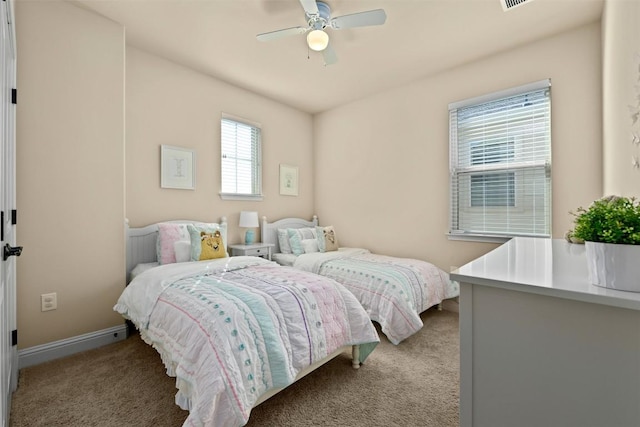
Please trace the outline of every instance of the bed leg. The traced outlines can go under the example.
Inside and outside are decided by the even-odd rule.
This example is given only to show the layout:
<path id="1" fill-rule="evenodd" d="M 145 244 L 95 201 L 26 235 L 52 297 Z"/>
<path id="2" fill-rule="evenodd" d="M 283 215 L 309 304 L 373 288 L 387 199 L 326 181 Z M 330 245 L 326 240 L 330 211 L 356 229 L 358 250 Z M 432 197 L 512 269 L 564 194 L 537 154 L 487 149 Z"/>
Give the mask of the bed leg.
<path id="1" fill-rule="evenodd" d="M 359 369 L 360 367 L 359 354 L 359 345 L 353 345 L 352 348 L 352 367 L 355 369 Z"/>
<path id="2" fill-rule="evenodd" d="M 442 311 L 443 310 L 442 305 L 442 303 L 439 303 L 437 306 L 437 310 L 440 311 Z"/>

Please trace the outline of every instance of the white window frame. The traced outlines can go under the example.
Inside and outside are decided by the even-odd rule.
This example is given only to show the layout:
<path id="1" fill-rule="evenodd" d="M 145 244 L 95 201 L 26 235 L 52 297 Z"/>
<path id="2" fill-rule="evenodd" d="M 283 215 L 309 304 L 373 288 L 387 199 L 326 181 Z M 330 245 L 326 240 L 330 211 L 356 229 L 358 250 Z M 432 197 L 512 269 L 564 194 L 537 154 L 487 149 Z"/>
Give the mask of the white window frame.
<path id="1" fill-rule="evenodd" d="M 235 116 L 223 113 L 220 122 L 220 146 L 221 150 L 220 159 L 221 171 L 220 169 L 221 185 L 220 197 L 224 200 L 242 200 L 259 201 L 263 200 L 262 187 L 262 135 L 261 124 Z M 223 152 L 224 134 L 223 129 L 225 121 L 248 126 L 252 128 L 257 134 L 256 147 L 251 159 L 252 163 L 252 193 L 221 191 L 225 188 L 224 177 L 225 167 L 223 163 L 225 158 Z M 234 180 L 234 185 L 237 190 L 237 182 Z M 238 140 L 231 142 L 237 144 Z"/>
<path id="2" fill-rule="evenodd" d="M 503 242 L 515 236 L 551 237 L 551 126 L 551 97 L 550 93 L 551 83 L 550 78 L 537 82 L 449 104 L 450 120 L 450 227 L 448 235 L 450 240 L 462 240 L 496 242 Z M 487 161 L 481 164 L 471 165 L 473 155 L 469 153 L 467 158 L 462 157 L 468 152 L 460 147 L 470 146 L 469 140 L 458 143 L 458 113 L 461 109 L 478 106 L 513 97 L 540 91 L 548 89 L 548 125 L 546 129 L 547 135 L 544 144 L 548 153 L 542 156 L 536 155 L 532 158 L 522 158 L 526 154 L 521 153 L 522 140 L 509 133 L 499 136 L 503 138 L 513 138 L 514 156 L 505 162 L 500 160 L 500 154 L 496 155 L 496 162 Z M 510 172 L 514 174 L 514 188 L 506 191 L 514 191 L 513 205 L 505 206 L 487 204 L 476 208 L 471 204 L 471 176 L 479 172 L 494 173 Z M 542 228 L 533 226 L 531 230 L 516 232 L 507 229 L 497 230 L 483 222 L 485 226 L 470 230 L 465 224 L 478 222 L 468 218 L 481 214 L 495 221 L 503 219 L 506 225 L 510 217 L 523 216 L 535 211 L 524 207 L 527 199 L 538 201 L 541 197 L 545 204 L 542 210 L 543 222 Z M 537 179 L 544 181 L 542 195 L 537 190 L 535 195 L 525 194 L 524 188 L 530 183 L 523 177 L 537 170 Z M 465 174 L 470 186 L 466 187 Z M 460 149 L 464 150 L 459 154 Z"/>

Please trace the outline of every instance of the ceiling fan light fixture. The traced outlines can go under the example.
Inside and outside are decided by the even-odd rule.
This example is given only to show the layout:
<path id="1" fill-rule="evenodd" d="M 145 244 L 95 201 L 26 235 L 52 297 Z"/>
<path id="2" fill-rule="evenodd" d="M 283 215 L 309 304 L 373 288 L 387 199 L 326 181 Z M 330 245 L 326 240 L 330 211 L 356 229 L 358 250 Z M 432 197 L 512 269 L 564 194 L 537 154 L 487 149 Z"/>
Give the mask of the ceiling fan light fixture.
<path id="1" fill-rule="evenodd" d="M 329 41 L 329 37 L 327 33 L 321 30 L 314 30 L 309 32 L 307 36 L 307 41 L 309 48 L 315 51 L 321 51 L 325 49 L 328 45 Z"/>

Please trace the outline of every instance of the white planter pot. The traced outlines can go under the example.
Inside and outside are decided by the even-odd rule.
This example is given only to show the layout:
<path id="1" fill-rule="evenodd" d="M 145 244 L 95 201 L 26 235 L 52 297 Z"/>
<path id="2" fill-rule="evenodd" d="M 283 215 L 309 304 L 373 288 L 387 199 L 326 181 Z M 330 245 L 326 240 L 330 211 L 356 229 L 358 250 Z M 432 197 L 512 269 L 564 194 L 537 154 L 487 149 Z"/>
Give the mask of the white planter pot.
<path id="1" fill-rule="evenodd" d="M 640 292 L 640 245 L 612 244 L 586 241 L 585 246 L 590 282 L 595 285 L 612 289 L 635 292 Z"/>

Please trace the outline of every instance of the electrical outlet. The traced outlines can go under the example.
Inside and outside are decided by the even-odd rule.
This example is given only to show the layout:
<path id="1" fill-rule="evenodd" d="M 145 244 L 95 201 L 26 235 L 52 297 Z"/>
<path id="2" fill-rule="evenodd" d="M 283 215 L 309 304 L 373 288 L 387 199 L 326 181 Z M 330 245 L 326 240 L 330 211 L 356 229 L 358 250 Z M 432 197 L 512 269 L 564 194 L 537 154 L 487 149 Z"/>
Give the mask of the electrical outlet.
<path id="1" fill-rule="evenodd" d="M 50 293 L 46 294 L 41 294 L 41 311 L 43 312 L 57 309 L 57 293 Z"/>

